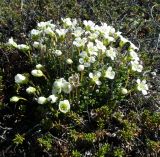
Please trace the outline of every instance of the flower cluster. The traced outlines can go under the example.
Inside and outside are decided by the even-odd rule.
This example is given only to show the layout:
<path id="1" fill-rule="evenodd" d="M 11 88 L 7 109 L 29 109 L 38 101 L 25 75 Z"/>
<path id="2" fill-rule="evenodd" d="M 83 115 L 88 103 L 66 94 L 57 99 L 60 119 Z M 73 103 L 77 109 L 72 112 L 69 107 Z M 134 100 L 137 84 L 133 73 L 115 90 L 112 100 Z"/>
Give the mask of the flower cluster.
<path id="1" fill-rule="evenodd" d="M 49 82 L 48 84 L 52 84 L 52 87 L 46 85 L 48 90 L 50 91 L 50 95 L 48 95 L 43 91 L 38 89 L 36 84 L 33 86 L 30 85 L 25 91 L 29 94 L 35 94 L 35 99 L 40 104 L 54 103 L 59 104 L 59 111 L 66 113 L 70 110 L 70 105 L 80 101 L 86 97 L 84 94 L 83 90 L 87 90 L 88 94 L 98 90 L 102 87 L 104 87 L 100 93 L 107 93 L 108 88 L 115 91 L 114 93 L 121 95 L 126 95 L 135 91 L 141 91 L 143 95 L 146 95 L 148 90 L 148 86 L 142 74 L 143 66 L 137 53 L 138 49 L 134 44 L 124 37 L 111 26 L 110 26 L 105 23 L 101 23 L 101 25 L 97 25 L 92 21 L 88 21 L 84 20 L 83 22 L 68 18 L 62 18 L 62 21 L 57 25 L 52 23 L 52 21 L 42 22 L 38 23 L 37 28 L 30 31 L 31 45 L 19 45 L 14 42 L 12 38 L 7 42 L 15 48 L 29 50 L 31 46 L 34 50 L 31 54 L 32 58 L 35 58 L 37 64 L 37 60 L 41 63 L 36 65 L 36 68 L 31 71 L 31 77 L 43 78 Z M 26 83 L 29 79 L 22 74 L 17 74 L 15 77 L 15 83 L 20 84 Z M 127 43 L 128 47 L 126 45 L 125 53 L 121 53 Z M 115 89 L 111 88 L 111 84 L 114 84 Z M 52 72 L 50 74 L 46 71 Z M 142 78 L 142 81 L 139 79 Z"/>

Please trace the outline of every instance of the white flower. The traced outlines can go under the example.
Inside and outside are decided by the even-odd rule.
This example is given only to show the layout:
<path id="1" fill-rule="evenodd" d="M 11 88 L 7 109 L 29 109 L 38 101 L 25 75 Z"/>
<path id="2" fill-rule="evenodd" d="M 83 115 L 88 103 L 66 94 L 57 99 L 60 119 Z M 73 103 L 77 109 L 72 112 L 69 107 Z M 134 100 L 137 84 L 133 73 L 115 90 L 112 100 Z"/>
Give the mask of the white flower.
<path id="1" fill-rule="evenodd" d="M 96 29 L 103 35 L 106 36 L 113 35 L 115 33 L 115 29 L 111 26 L 109 26 L 105 23 L 102 23 L 102 25 L 98 27 L 97 25 Z"/>
<path id="2" fill-rule="evenodd" d="M 79 70 L 77 71 L 83 71 L 84 69 L 84 65 L 78 65 L 77 69 Z"/>
<path id="3" fill-rule="evenodd" d="M 57 79 L 54 83 L 53 86 L 52 94 L 56 94 L 56 93 L 60 94 L 63 88 L 64 84 L 66 81 L 64 78 L 59 78 L 61 79 Z"/>
<path id="4" fill-rule="evenodd" d="M 37 64 L 36 67 L 36 69 L 42 69 L 43 67 L 43 65 L 39 64 Z"/>
<path id="5" fill-rule="evenodd" d="M 60 101 L 59 104 L 59 110 L 64 113 L 67 113 L 70 109 L 70 104 L 68 100 L 62 100 L 64 101 Z"/>
<path id="6" fill-rule="evenodd" d="M 62 54 L 61 50 L 55 50 L 53 53 L 57 56 L 61 56 Z"/>
<path id="7" fill-rule="evenodd" d="M 130 47 L 128 47 L 132 50 L 139 50 L 139 48 L 135 46 L 131 41 L 130 43 Z"/>
<path id="8" fill-rule="evenodd" d="M 72 59 L 69 58 L 66 60 L 67 64 L 72 64 L 73 63 Z"/>
<path id="9" fill-rule="evenodd" d="M 41 22 L 37 24 L 38 28 L 38 29 L 43 30 L 47 28 L 48 27 L 52 28 L 54 30 L 55 29 L 55 25 L 50 23 L 53 21 L 52 20 L 45 22 Z"/>
<path id="10" fill-rule="evenodd" d="M 101 50 L 103 51 L 101 52 L 105 52 L 106 48 L 102 42 L 96 39 L 95 41 L 96 43 L 97 48 Z"/>
<path id="11" fill-rule="evenodd" d="M 143 66 L 139 64 L 139 63 L 136 59 L 135 61 L 131 61 L 132 69 L 133 71 L 142 72 Z"/>
<path id="12" fill-rule="evenodd" d="M 45 104 L 47 102 L 47 98 L 46 98 L 42 96 L 37 98 L 39 99 L 37 100 L 38 104 Z"/>
<path id="13" fill-rule="evenodd" d="M 116 49 L 115 49 L 111 47 L 110 48 L 110 49 L 106 51 L 106 55 L 112 59 L 113 61 L 115 57 L 116 57 L 117 53 Z"/>
<path id="14" fill-rule="evenodd" d="M 88 42 L 87 47 L 87 49 L 90 55 L 94 55 L 97 56 L 97 54 L 98 48 L 95 46 L 94 46 L 93 42 Z"/>
<path id="15" fill-rule="evenodd" d="M 107 34 L 104 34 L 104 38 L 108 40 L 110 42 L 116 41 L 115 40 L 115 39 Z"/>
<path id="16" fill-rule="evenodd" d="M 36 36 L 40 35 L 41 31 L 34 29 L 32 29 L 31 32 L 31 36 Z"/>
<path id="17" fill-rule="evenodd" d="M 146 84 L 146 80 L 142 80 L 142 81 L 139 79 L 137 79 L 137 88 L 140 92 L 141 90 L 143 95 L 147 95 L 148 85 Z"/>
<path id="18" fill-rule="evenodd" d="M 41 47 L 42 43 L 41 45 L 40 42 L 34 41 L 33 46 L 35 48 Z"/>
<path id="19" fill-rule="evenodd" d="M 53 36 L 55 34 L 51 28 L 49 27 L 47 27 L 44 31 L 45 33 L 51 36 Z"/>
<path id="20" fill-rule="evenodd" d="M 66 34 L 68 30 L 66 29 L 57 29 L 55 30 L 58 35 L 61 36 L 65 36 L 65 34 Z"/>
<path id="21" fill-rule="evenodd" d="M 119 32 L 115 32 L 114 35 L 115 39 L 118 39 L 116 38 L 121 36 L 121 32 L 117 31 Z"/>
<path id="22" fill-rule="evenodd" d="M 37 24 L 37 25 L 39 29 L 43 29 L 46 28 L 47 24 L 47 22 L 41 22 Z"/>
<path id="23" fill-rule="evenodd" d="M 46 99 L 52 103 L 55 103 L 57 101 L 58 97 L 57 97 L 53 94 L 51 95 Z"/>
<path id="24" fill-rule="evenodd" d="M 108 68 L 105 72 L 104 78 L 105 77 L 110 79 L 114 79 L 115 75 L 115 73 L 112 69 L 112 67 L 108 67 Z"/>
<path id="25" fill-rule="evenodd" d="M 128 93 L 128 90 L 125 88 L 121 88 L 122 95 L 123 93 L 124 95 Z"/>
<path id="26" fill-rule="evenodd" d="M 124 44 L 128 42 L 130 41 L 126 38 L 125 38 L 121 35 L 119 35 L 120 38 L 122 43 Z"/>
<path id="27" fill-rule="evenodd" d="M 43 72 L 40 70 L 35 69 L 31 71 L 31 74 L 36 77 L 40 77 L 44 76 Z"/>
<path id="28" fill-rule="evenodd" d="M 157 71 L 154 71 L 150 73 L 154 76 L 158 75 L 156 73 L 156 72 Z"/>
<path id="29" fill-rule="evenodd" d="M 132 60 L 135 60 L 139 61 L 139 59 L 138 54 L 134 51 L 132 50 L 131 49 L 130 54 Z"/>
<path id="30" fill-rule="evenodd" d="M 85 43 L 87 42 L 87 38 L 83 38 L 77 37 L 79 38 L 75 38 L 74 42 L 73 40 L 73 45 L 77 46 L 78 47 L 84 47 Z"/>
<path id="31" fill-rule="evenodd" d="M 81 27 L 77 27 L 72 34 L 76 37 L 79 37 L 85 32 Z"/>
<path id="32" fill-rule="evenodd" d="M 89 20 L 89 21 L 84 20 L 83 23 L 85 25 L 86 29 L 89 29 L 94 30 L 95 23 Z"/>
<path id="33" fill-rule="evenodd" d="M 21 44 L 17 45 L 17 48 L 20 50 L 29 50 L 29 46 L 28 46 L 24 44 Z"/>
<path id="34" fill-rule="evenodd" d="M 64 23 L 68 26 L 71 26 L 72 24 L 71 18 L 61 18 L 61 19 L 63 22 Z"/>
<path id="35" fill-rule="evenodd" d="M 27 79 L 26 78 L 25 76 L 21 74 L 17 74 L 15 77 L 15 82 L 19 84 L 25 83 Z"/>
<path id="36" fill-rule="evenodd" d="M 77 20 L 75 19 L 71 20 L 71 18 L 61 18 L 62 22 L 63 20 L 64 25 L 71 28 L 75 28 L 76 24 L 77 24 Z"/>
<path id="37" fill-rule="evenodd" d="M 79 63 L 84 65 L 84 67 L 90 67 L 91 63 L 94 63 L 95 61 L 95 57 L 93 56 L 89 57 L 87 54 L 87 52 L 83 51 L 78 55 L 82 58 L 79 58 Z"/>
<path id="38" fill-rule="evenodd" d="M 100 80 L 99 79 L 101 76 L 101 72 L 97 71 L 93 72 L 95 73 L 89 73 L 89 77 L 93 80 L 92 81 L 98 85 L 101 85 L 102 84 Z"/>
<path id="39" fill-rule="evenodd" d="M 97 39 L 100 33 L 97 31 L 93 32 L 89 32 L 89 34 L 88 38 L 92 40 L 93 40 Z"/>
<path id="40" fill-rule="evenodd" d="M 8 42 L 8 45 L 10 45 L 16 48 L 17 48 L 17 44 L 13 39 L 12 37 L 11 37 Z"/>
<path id="41" fill-rule="evenodd" d="M 68 93 L 70 93 L 72 89 L 72 85 L 68 82 L 64 82 L 62 89 L 64 93 L 70 94 Z"/>
<path id="42" fill-rule="evenodd" d="M 26 90 L 27 93 L 30 94 L 34 94 L 36 92 L 36 88 L 29 86 Z"/>

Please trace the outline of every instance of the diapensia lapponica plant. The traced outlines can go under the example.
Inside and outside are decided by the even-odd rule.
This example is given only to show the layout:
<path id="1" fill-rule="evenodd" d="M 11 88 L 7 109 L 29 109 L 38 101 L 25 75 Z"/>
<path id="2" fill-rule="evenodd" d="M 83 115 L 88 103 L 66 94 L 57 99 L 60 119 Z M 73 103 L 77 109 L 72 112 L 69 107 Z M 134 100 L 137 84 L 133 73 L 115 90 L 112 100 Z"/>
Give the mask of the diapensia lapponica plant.
<path id="1" fill-rule="evenodd" d="M 65 113 L 69 112 L 70 110 L 74 110 L 78 112 L 85 110 L 89 105 L 92 107 L 96 105 L 98 106 L 110 102 L 119 103 L 130 95 L 137 93 L 147 95 L 148 87 L 146 80 L 143 75 L 143 63 L 140 59 L 138 53 L 139 48 L 126 38 L 121 35 L 121 32 L 116 31 L 113 27 L 103 23 L 97 25 L 92 21 L 83 21 L 67 18 L 62 18 L 61 22 L 55 24 L 50 21 L 38 23 L 36 29 L 31 30 L 30 35 L 29 33 L 30 41 L 26 44 L 17 44 L 11 37 L 7 44 L 29 55 L 31 61 L 35 64 L 35 68 L 28 74 L 24 73 L 15 75 L 15 82 L 17 85 L 17 94 L 9 99 L 13 102 L 16 102 L 20 100 L 30 101 L 21 96 L 19 90 L 25 85 L 25 90 L 28 95 L 32 95 L 32 98 L 37 101 L 38 104 L 43 105 L 49 105 L 51 109 Z"/>

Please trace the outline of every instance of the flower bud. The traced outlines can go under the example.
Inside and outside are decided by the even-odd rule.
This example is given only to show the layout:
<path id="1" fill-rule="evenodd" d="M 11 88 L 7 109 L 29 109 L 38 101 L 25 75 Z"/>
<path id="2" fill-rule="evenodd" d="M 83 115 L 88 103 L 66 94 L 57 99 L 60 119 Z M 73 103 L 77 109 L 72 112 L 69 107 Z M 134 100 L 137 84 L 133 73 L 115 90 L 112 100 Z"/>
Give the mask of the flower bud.
<path id="1" fill-rule="evenodd" d="M 46 98 L 42 96 L 40 97 L 39 97 L 37 101 L 38 101 L 38 104 L 45 104 L 47 102 L 47 98 Z"/>
<path id="2" fill-rule="evenodd" d="M 126 88 L 122 88 L 121 91 L 123 95 L 124 93 L 124 95 L 128 93 L 128 90 Z"/>
<path id="3" fill-rule="evenodd" d="M 62 54 L 63 53 L 59 50 L 55 50 L 57 51 L 54 51 L 54 54 L 57 56 L 61 56 Z"/>
<path id="4" fill-rule="evenodd" d="M 42 68 L 43 66 L 41 64 L 37 64 L 36 66 L 36 70 L 37 68 L 38 70 Z"/>
<path id="5" fill-rule="evenodd" d="M 18 96 L 14 96 L 10 98 L 10 102 L 15 102 L 15 103 L 19 101 L 21 99 L 22 100 L 26 100 L 26 99 Z"/>
<path id="6" fill-rule="evenodd" d="M 18 102 L 20 98 L 16 96 L 14 96 L 10 98 L 10 102 Z"/>
<path id="7" fill-rule="evenodd" d="M 66 62 L 68 63 L 66 64 L 72 64 L 73 62 L 69 57 Z"/>
<path id="8" fill-rule="evenodd" d="M 21 74 L 17 74 L 15 77 L 15 82 L 19 84 L 22 84 L 26 82 L 26 77 Z"/>
<path id="9" fill-rule="evenodd" d="M 78 71 L 83 71 L 84 69 L 84 65 L 78 65 Z"/>
<path id="10" fill-rule="evenodd" d="M 43 72 L 41 70 L 37 70 L 35 69 L 31 71 L 31 74 L 36 77 L 42 77 L 43 76 Z"/>
<path id="11" fill-rule="evenodd" d="M 26 91 L 28 94 L 33 94 L 37 91 L 36 90 L 35 88 L 30 86 L 30 87 L 27 88 Z"/>

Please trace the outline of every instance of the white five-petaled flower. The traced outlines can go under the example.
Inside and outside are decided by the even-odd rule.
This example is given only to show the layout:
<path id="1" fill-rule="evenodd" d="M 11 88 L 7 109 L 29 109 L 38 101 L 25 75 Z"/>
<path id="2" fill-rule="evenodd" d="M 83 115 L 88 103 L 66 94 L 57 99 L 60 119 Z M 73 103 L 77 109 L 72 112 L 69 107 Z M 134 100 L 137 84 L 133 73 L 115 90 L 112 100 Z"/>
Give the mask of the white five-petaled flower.
<path id="1" fill-rule="evenodd" d="M 130 54 L 132 60 L 135 60 L 139 61 L 139 59 L 138 54 L 134 51 L 132 50 L 131 49 Z"/>
<path id="2" fill-rule="evenodd" d="M 64 26 L 66 26 L 70 28 L 75 28 L 76 24 L 77 24 L 77 20 L 75 19 L 71 20 L 71 18 L 61 18 L 62 22 L 63 20 Z"/>
<path id="3" fill-rule="evenodd" d="M 66 29 L 57 29 L 55 30 L 58 35 L 61 36 L 65 36 L 68 30 Z"/>
<path id="4" fill-rule="evenodd" d="M 85 32 L 81 27 L 77 27 L 72 34 L 76 37 L 81 37 L 81 35 Z"/>
<path id="5" fill-rule="evenodd" d="M 85 25 L 86 29 L 91 30 L 89 29 L 94 30 L 95 23 L 89 20 L 90 21 L 84 20 L 83 23 Z"/>
<path id="6" fill-rule="evenodd" d="M 146 80 L 142 80 L 142 81 L 139 79 L 137 79 L 137 88 L 140 92 L 141 90 L 143 95 L 147 95 L 148 85 L 146 84 Z"/>
<path id="7" fill-rule="evenodd" d="M 42 96 L 37 98 L 39 99 L 37 100 L 38 104 L 45 104 L 47 102 L 47 98 L 46 98 Z"/>
<path id="8" fill-rule="evenodd" d="M 98 48 L 95 46 L 94 46 L 93 42 L 88 42 L 87 46 L 87 50 L 90 55 L 93 55 L 97 56 L 97 54 Z"/>
<path id="9" fill-rule="evenodd" d="M 71 18 L 61 18 L 61 19 L 65 25 L 70 26 L 72 26 L 72 23 Z"/>
<path id="10" fill-rule="evenodd" d="M 55 25 L 51 23 L 53 21 L 52 20 L 45 22 L 41 22 L 37 24 L 38 28 L 38 29 L 43 30 L 47 28 L 48 27 L 52 28 L 54 30 L 55 29 Z"/>
<path id="11" fill-rule="evenodd" d="M 64 93 L 69 94 L 70 93 L 72 89 L 72 85 L 63 78 L 59 78 L 61 79 L 58 79 L 54 82 L 53 87 L 52 94 L 58 94 L 56 93 L 60 94 L 63 90 Z"/>
<path id="12" fill-rule="evenodd" d="M 15 83 L 20 84 L 25 83 L 27 80 L 25 76 L 21 74 L 17 74 L 15 77 Z"/>
<path id="13" fill-rule="evenodd" d="M 112 59 L 113 61 L 115 57 L 116 57 L 117 53 L 116 49 L 115 49 L 111 47 L 110 48 L 109 50 L 106 50 L 106 55 Z"/>
<path id="14" fill-rule="evenodd" d="M 83 67 L 90 67 L 91 63 L 93 63 L 97 60 L 95 60 L 95 56 L 88 56 L 87 52 L 83 51 L 78 55 L 82 58 L 79 58 L 79 63 L 83 65 L 85 66 Z"/>
<path id="15" fill-rule="evenodd" d="M 99 79 L 101 76 L 101 72 L 97 71 L 93 72 L 95 73 L 89 73 L 89 77 L 93 80 L 92 81 L 98 85 L 101 85 L 102 84 L 100 80 Z"/>
<path id="16" fill-rule="evenodd" d="M 130 47 L 128 47 L 132 50 L 139 50 L 139 48 L 135 46 L 131 41 L 130 43 Z"/>
<path id="17" fill-rule="evenodd" d="M 124 44 L 128 42 L 129 42 L 129 40 L 121 35 L 119 35 L 121 42 L 123 42 L 123 44 Z"/>
<path id="18" fill-rule="evenodd" d="M 30 34 L 32 35 L 30 36 L 36 36 L 40 35 L 42 31 L 36 30 L 37 29 L 32 29 Z"/>
<path id="19" fill-rule="evenodd" d="M 36 77 L 40 77 L 44 76 L 43 72 L 42 71 L 38 69 L 35 69 L 31 71 L 31 74 Z"/>
<path id="20" fill-rule="evenodd" d="M 43 31 L 48 35 L 53 36 L 55 34 L 51 28 L 49 27 L 48 27 Z"/>
<path id="21" fill-rule="evenodd" d="M 55 103 L 57 101 L 58 97 L 57 97 L 53 94 L 51 95 L 46 99 L 50 102 L 53 103 Z"/>
<path id="22" fill-rule="evenodd" d="M 36 88 L 29 86 L 26 90 L 27 93 L 30 94 L 34 94 L 36 92 Z"/>
<path id="23" fill-rule="evenodd" d="M 115 73 L 112 69 L 112 67 L 108 67 L 108 68 L 105 72 L 104 78 L 105 77 L 110 79 L 114 79 L 115 75 Z"/>
<path id="24" fill-rule="evenodd" d="M 112 36 L 108 36 L 110 35 L 106 33 L 104 34 L 104 38 L 108 40 L 110 42 L 116 41 L 115 40 Z"/>
<path id="25" fill-rule="evenodd" d="M 82 38 L 78 37 L 74 39 L 76 40 L 73 41 L 73 45 L 74 45 L 78 47 L 84 47 L 87 41 L 87 38 Z"/>
<path id="26" fill-rule="evenodd" d="M 105 52 L 106 48 L 106 47 L 100 40 L 96 39 L 95 41 L 96 43 L 96 47 L 103 52 Z"/>
<path id="27" fill-rule="evenodd" d="M 60 94 L 64 85 L 64 83 L 67 81 L 63 78 L 59 78 L 61 79 L 58 79 L 54 82 L 52 92 L 52 94 L 56 94 L 56 93 Z"/>
<path id="28" fill-rule="evenodd" d="M 62 100 L 64 101 L 60 101 L 59 104 L 59 110 L 64 113 L 67 113 L 70 109 L 70 104 L 68 100 Z"/>
<path id="29" fill-rule="evenodd" d="M 64 82 L 62 89 L 64 93 L 69 94 L 70 93 L 72 89 L 72 85 L 68 82 L 66 82 L 68 81 Z"/>
<path id="30" fill-rule="evenodd" d="M 143 66 L 139 64 L 139 63 L 136 59 L 135 61 L 131 61 L 132 69 L 133 71 L 142 72 Z"/>
<path id="31" fill-rule="evenodd" d="M 88 32 L 89 36 L 88 37 L 89 39 L 93 40 L 97 39 L 100 33 L 97 31 L 93 32 Z"/>

